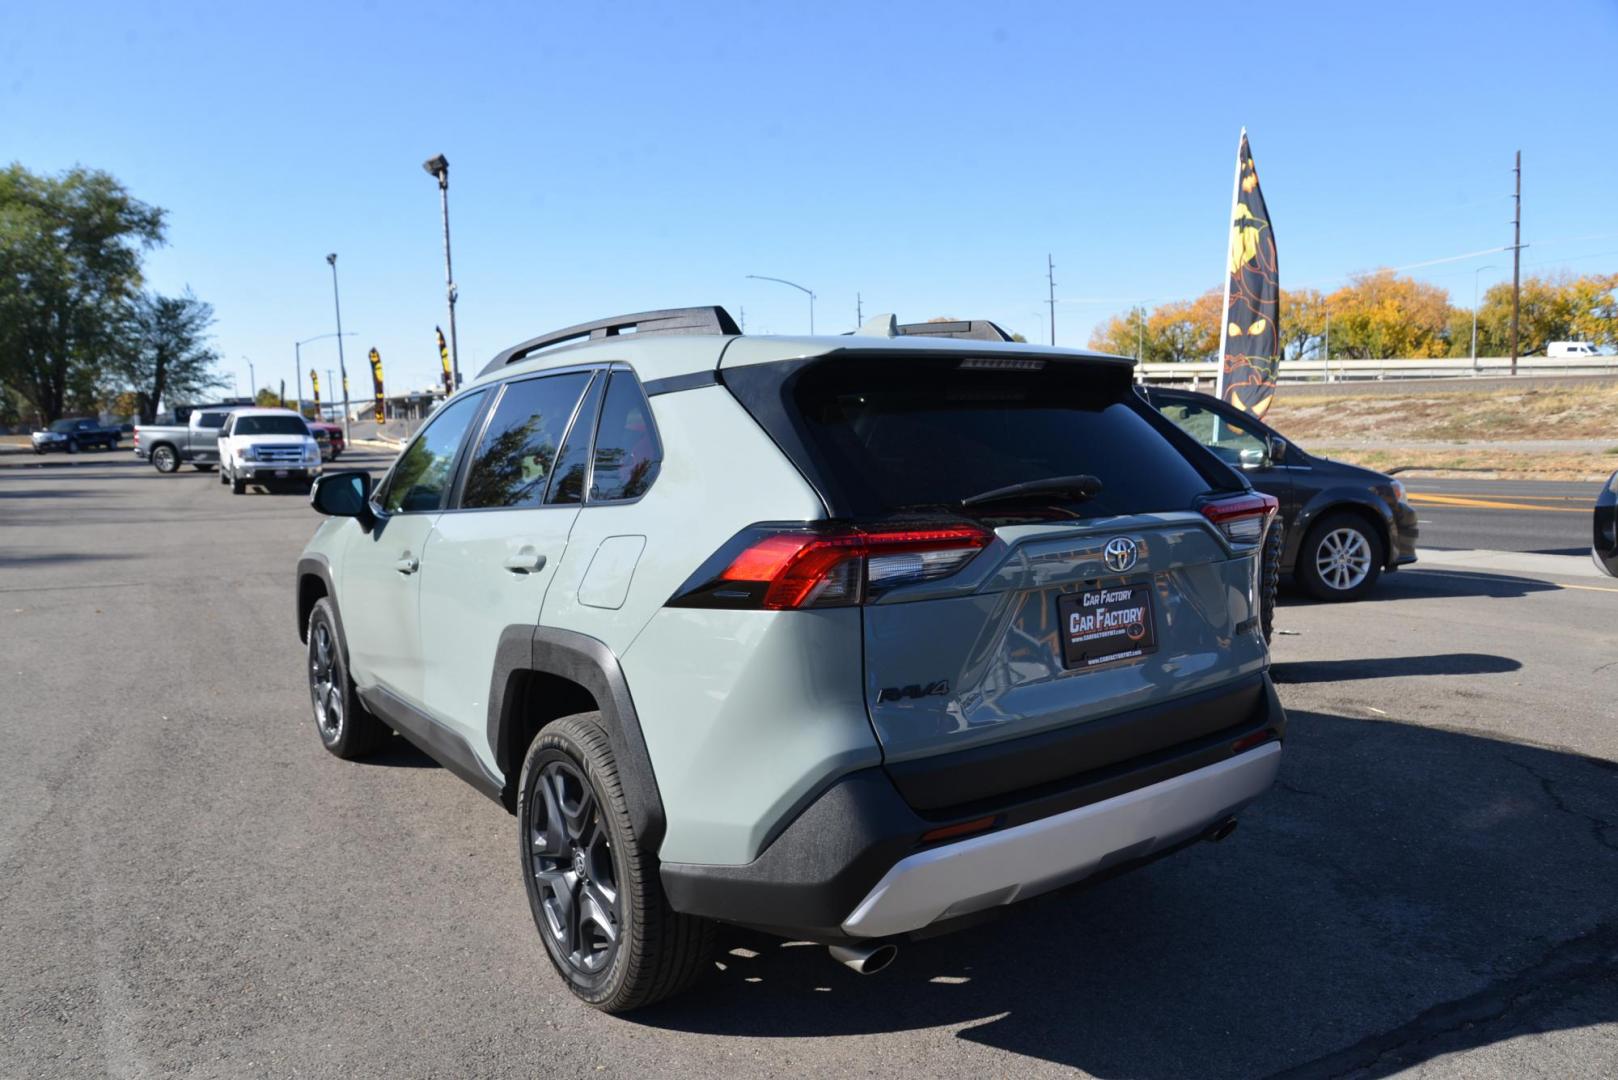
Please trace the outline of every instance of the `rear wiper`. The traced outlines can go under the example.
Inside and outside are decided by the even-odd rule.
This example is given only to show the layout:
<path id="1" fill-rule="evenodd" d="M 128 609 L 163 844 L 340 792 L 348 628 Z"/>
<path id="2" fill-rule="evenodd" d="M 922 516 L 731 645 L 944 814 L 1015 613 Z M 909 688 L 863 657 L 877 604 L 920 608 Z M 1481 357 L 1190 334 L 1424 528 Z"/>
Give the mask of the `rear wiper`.
<path id="1" fill-rule="evenodd" d="M 965 498 L 958 503 L 962 507 L 971 507 L 997 503 L 1022 501 L 1051 496 L 1061 497 L 1075 501 L 1089 499 L 1100 493 L 1103 485 L 1099 478 L 1089 474 L 1053 477 L 1021 483 L 995 489 Z"/>

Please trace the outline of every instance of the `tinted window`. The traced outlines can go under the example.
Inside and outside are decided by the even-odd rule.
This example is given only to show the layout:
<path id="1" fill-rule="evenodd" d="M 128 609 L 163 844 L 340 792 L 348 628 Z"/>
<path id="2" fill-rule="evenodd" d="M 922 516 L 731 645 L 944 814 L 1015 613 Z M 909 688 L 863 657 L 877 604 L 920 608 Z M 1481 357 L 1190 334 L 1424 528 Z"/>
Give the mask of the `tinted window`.
<path id="1" fill-rule="evenodd" d="M 1247 454 L 1249 463 L 1254 464 L 1262 462 L 1267 457 L 1267 445 L 1263 436 L 1226 412 L 1204 407 L 1199 404 L 1168 400 L 1159 408 L 1163 415 L 1228 464 L 1241 466 L 1243 454 Z"/>
<path id="2" fill-rule="evenodd" d="M 635 498 L 643 494 L 655 479 L 661 456 L 649 405 L 634 375 L 626 371 L 615 371 L 611 375 L 602 406 L 595 444 L 589 500 L 593 502 Z"/>
<path id="3" fill-rule="evenodd" d="M 1127 373 L 1076 365 L 1050 365 L 1037 371 L 963 369 L 959 358 L 841 357 L 809 367 L 789 390 L 788 420 L 801 430 L 808 474 L 835 490 L 834 503 L 861 517 L 911 509 L 956 507 L 963 498 L 1015 484 L 1060 476 L 1092 474 L 1102 481 L 1101 493 L 1071 508 L 1085 517 L 1187 509 L 1212 486 L 1155 426 L 1130 388 Z"/>
<path id="4" fill-rule="evenodd" d="M 450 480 L 456 452 L 482 401 L 485 391 L 480 389 L 449 403 L 436 413 L 429 423 L 405 451 L 394 468 L 380 503 L 385 511 L 390 513 L 432 511 L 441 508 Z"/>
<path id="5" fill-rule="evenodd" d="M 301 418 L 293 415 L 247 415 L 237 417 L 231 429 L 231 435 L 236 436 L 259 435 L 283 435 L 304 437 L 309 434 L 307 426 Z"/>
<path id="6" fill-rule="evenodd" d="M 223 412 L 204 412 L 198 416 L 197 427 L 209 429 L 217 429 L 221 427 L 230 414 Z"/>
<path id="7" fill-rule="evenodd" d="M 67 433 L 76 430 L 79 424 L 78 420 L 58 420 L 49 425 L 48 431 L 59 433 Z"/>
<path id="8" fill-rule="evenodd" d="M 595 430 L 599 406 L 607 375 L 601 372 L 592 380 L 562 449 L 546 501 L 551 504 L 576 504 L 582 502 L 588 470 L 590 448 Z"/>
<path id="9" fill-rule="evenodd" d="M 575 407 L 589 379 L 589 373 L 583 372 L 514 381 L 505 388 L 471 462 L 461 501 L 462 508 L 540 506 L 557 462 L 559 450 Z"/>

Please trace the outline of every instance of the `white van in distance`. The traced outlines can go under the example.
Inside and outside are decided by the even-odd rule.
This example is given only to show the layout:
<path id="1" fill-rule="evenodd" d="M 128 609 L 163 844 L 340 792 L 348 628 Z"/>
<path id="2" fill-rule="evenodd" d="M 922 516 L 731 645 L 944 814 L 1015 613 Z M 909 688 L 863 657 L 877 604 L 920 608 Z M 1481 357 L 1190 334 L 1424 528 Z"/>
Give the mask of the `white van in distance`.
<path id="1" fill-rule="evenodd" d="M 1562 342 L 1550 342 L 1547 347 L 1547 357 L 1554 358 L 1592 357 L 1598 355 L 1596 348 L 1593 344 L 1584 342 Z"/>

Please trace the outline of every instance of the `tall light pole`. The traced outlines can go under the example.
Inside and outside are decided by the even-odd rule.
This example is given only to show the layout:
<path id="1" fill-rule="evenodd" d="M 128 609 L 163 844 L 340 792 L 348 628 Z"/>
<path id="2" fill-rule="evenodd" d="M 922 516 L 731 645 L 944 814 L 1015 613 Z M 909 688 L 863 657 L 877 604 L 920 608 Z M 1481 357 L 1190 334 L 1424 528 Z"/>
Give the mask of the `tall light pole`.
<path id="1" fill-rule="evenodd" d="M 248 364 L 249 370 L 249 380 L 250 384 L 249 391 L 255 405 L 257 398 L 257 390 L 254 364 L 244 353 L 241 358 Z"/>
<path id="2" fill-rule="evenodd" d="M 338 334 L 322 334 L 295 342 L 295 384 L 298 390 L 297 401 L 297 408 L 300 415 L 302 415 L 303 398 L 301 391 L 301 346 L 315 341 L 336 337 L 340 337 Z M 341 336 L 355 336 L 355 332 L 349 332 Z"/>
<path id="3" fill-rule="evenodd" d="M 1485 270 L 1497 269 L 1492 264 L 1476 268 L 1474 272 L 1474 301 L 1472 309 L 1471 349 L 1470 347 L 1472 366 L 1474 374 L 1478 373 L 1477 350 L 1478 285 L 1478 275 Z"/>
<path id="4" fill-rule="evenodd" d="M 809 332 L 812 337 L 815 331 L 814 326 L 814 309 L 815 293 L 809 289 L 796 283 L 780 278 L 751 274 L 745 276 L 750 279 L 764 280 L 783 284 L 799 290 L 807 295 L 809 299 Z"/>
<path id="5" fill-rule="evenodd" d="M 326 256 L 326 260 L 331 267 L 334 293 L 334 308 L 336 316 L 336 333 L 339 355 L 339 370 L 342 378 L 343 398 L 343 424 L 345 445 L 352 445 L 350 429 L 350 408 L 346 367 L 342 343 L 343 333 L 341 327 L 340 305 L 336 264 L 338 254 L 332 253 Z"/>
<path id="6" fill-rule="evenodd" d="M 1054 288 L 1054 268 L 1053 255 L 1048 252 L 1048 301 L 1050 324 L 1050 343 L 1053 348 L 1056 343 L 1055 318 L 1054 313 L 1055 309 Z"/>
<path id="7" fill-rule="evenodd" d="M 441 202 L 446 279 L 446 289 L 449 319 L 449 337 L 452 371 L 452 392 L 460 387 L 461 380 L 458 362 L 458 346 L 455 313 L 458 291 L 453 279 L 447 196 L 449 165 L 445 156 L 440 154 L 423 163 L 424 170 L 437 179 L 441 197 Z"/>

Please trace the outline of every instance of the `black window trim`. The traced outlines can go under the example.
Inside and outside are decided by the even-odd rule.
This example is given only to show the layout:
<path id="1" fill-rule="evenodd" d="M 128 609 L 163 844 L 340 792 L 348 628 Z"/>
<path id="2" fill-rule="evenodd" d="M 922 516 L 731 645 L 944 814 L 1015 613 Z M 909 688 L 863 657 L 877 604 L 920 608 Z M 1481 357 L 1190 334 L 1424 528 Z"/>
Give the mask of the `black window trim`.
<path id="1" fill-rule="evenodd" d="M 467 451 L 467 438 L 474 429 L 480 430 L 483 417 L 488 408 L 491 397 L 489 384 L 480 384 L 468 388 L 449 399 L 427 419 L 426 423 L 400 452 L 379 483 L 372 488 L 370 507 L 377 520 L 386 520 L 392 517 L 442 513 L 448 504 L 447 498 L 441 498 L 439 506 L 431 510 L 406 510 L 386 511 L 382 505 L 386 494 L 393 481 L 400 462 L 450 405 L 469 396 L 477 395 L 482 399 L 456 449 L 451 468 L 451 481 L 446 490 L 446 496 L 455 491 L 463 461 Z"/>
<path id="2" fill-rule="evenodd" d="M 450 499 L 443 509 L 443 513 L 468 513 L 580 508 L 582 503 L 547 503 L 555 472 L 548 478 L 539 506 L 515 507 L 466 507 L 461 505 L 472 456 L 482 440 L 509 386 L 516 383 L 571 374 L 586 373 L 590 375 L 574 404 L 558 446 L 559 452 L 566 448 L 584 402 L 588 397 L 594 379 L 603 375 L 610 365 L 603 363 L 592 363 L 566 366 L 525 373 L 501 380 L 494 385 L 498 389 L 476 423 L 475 439 L 463 446 L 464 461 L 458 460 Z"/>
<path id="3" fill-rule="evenodd" d="M 609 381 L 604 385 L 601 403 L 596 415 L 587 458 L 588 466 L 584 490 L 584 497 L 579 505 L 583 507 L 597 506 L 610 507 L 634 505 L 646 497 L 655 485 L 661 473 L 661 465 L 664 459 L 664 447 L 645 384 L 629 364 L 619 361 L 608 365 Z M 647 418 L 659 468 L 643 492 L 634 497 L 615 499 L 601 499 L 593 498 L 596 449 L 601 423 L 606 410 L 606 397 L 611 388 L 610 376 L 620 372 L 630 376 L 646 407 Z"/>

